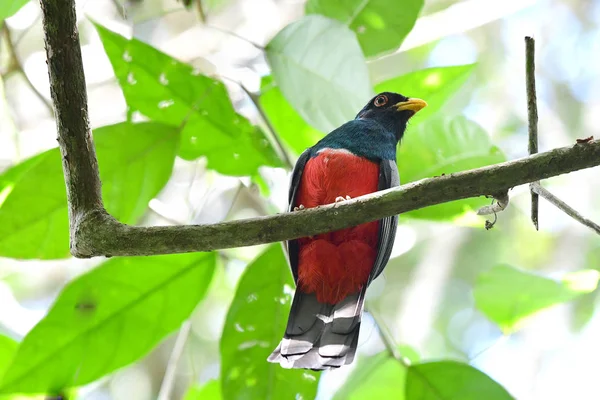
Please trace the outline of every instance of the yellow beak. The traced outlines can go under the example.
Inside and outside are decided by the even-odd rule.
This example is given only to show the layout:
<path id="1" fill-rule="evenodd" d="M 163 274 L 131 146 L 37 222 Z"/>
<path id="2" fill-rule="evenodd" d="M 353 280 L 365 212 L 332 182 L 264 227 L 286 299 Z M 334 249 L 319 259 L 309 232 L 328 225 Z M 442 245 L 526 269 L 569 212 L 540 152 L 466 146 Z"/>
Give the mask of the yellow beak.
<path id="1" fill-rule="evenodd" d="M 406 101 L 395 104 L 397 111 L 409 110 L 415 112 L 415 113 L 427 106 L 427 104 L 424 100 L 416 98 L 410 98 Z"/>

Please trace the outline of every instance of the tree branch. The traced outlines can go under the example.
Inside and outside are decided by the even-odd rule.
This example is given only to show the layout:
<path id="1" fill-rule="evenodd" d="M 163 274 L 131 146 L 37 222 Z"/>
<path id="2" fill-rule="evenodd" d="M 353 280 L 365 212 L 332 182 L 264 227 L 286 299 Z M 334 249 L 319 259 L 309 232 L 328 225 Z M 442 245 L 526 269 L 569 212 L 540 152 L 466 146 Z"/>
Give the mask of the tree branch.
<path id="1" fill-rule="evenodd" d="M 63 161 L 63 170 L 65 178 L 69 211 L 71 246 L 76 242 L 79 224 L 86 217 L 86 213 L 103 208 L 96 153 L 89 125 L 87 97 L 79 37 L 76 22 L 75 0 L 40 0 L 43 17 L 43 25 L 52 100 L 55 106 L 59 145 Z M 76 253 L 76 249 L 71 250 Z"/>
<path id="2" fill-rule="evenodd" d="M 79 257 L 106 255 L 128 256 L 133 255 L 151 255 L 203 251 L 263 244 L 319 234 L 349 227 L 433 205 L 456 200 L 501 192 L 515 186 L 586 168 L 600 165 L 600 140 L 561 148 L 516 160 L 481 168 L 418 181 L 409 184 L 359 197 L 343 202 L 295 212 L 207 225 L 164 226 L 156 227 L 135 227 L 121 224 L 100 208 L 86 214 L 86 218 L 79 221 L 72 235 L 76 242 L 72 245 L 72 253 Z"/>
<path id="3" fill-rule="evenodd" d="M 580 214 L 574 209 L 558 198 L 546 189 L 541 186 L 539 182 L 535 182 L 530 184 L 531 190 L 548 201 L 574 219 L 584 225 L 594 230 L 598 234 L 600 234 L 600 226 L 592 221 L 584 217 Z"/>
<path id="4" fill-rule="evenodd" d="M 535 40 L 530 36 L 525 37 L 526 49 L 526 87 L 527 97 L 528 119 L 528 150 L 530 155 L 538 153 L 538 115 L 535 76 Z M 539 228 L 539 195 L 530 187 L 531 199 L 531 219 L 537 231 Z"/>
<path id="5" fill-rule="evenodd" d="M 85 82 L 75 18 L 74 0 L 43 0 L 42 7 L 52 96 L 57 112 L 57 125 L 69 206 L 71 253 L 77 257 L 150 255 L 205 251 L 254 245 L 287 240 L 338 230 L 433 205 L 466 198 L 501 193 L 513 187 L 582 169 L 600 165 L 600 141 L 590 141 L 483 168 L 431 178 L 349 200 L 344 202 L 296 212 L 208 225 L 137 227 L 121 224 L 106 212 L 102 203 L 97 161 L 88 121 Z"/>

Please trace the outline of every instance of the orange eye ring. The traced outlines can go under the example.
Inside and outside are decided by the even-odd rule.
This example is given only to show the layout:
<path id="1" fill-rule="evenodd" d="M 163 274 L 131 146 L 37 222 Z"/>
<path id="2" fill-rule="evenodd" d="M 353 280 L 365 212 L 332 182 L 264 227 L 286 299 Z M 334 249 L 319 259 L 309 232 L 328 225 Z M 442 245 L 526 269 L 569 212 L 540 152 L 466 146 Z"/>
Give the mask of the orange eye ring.
<path id="1" fill-rule="evenodd" d="M 383 95 L 378 95 L 374 100 L 373 104 L 377 107 L 381 107 L 387 104 L 388 100 L 387 96 Z"/>

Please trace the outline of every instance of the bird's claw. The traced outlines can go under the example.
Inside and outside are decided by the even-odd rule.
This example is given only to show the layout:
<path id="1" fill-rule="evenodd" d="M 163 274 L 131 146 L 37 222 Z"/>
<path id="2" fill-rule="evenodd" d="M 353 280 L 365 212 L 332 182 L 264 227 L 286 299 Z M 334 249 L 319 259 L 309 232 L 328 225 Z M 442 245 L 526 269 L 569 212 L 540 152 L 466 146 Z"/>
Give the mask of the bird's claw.
<path id="1" fill-rule="evenodd" d="M 345 197 L 341 196 L 336 197 L 335 200 L 336 204 L 338 202 L 342 202 L 347 200 L 351 200 L 351 197 L 347 195 Z"/>
<path id="2" fill-rule="evenodd" d="M 293 211 L 300 211 L 305 209 L 305 206 L 301 204 L 298 206 L 293 208 Z"/>

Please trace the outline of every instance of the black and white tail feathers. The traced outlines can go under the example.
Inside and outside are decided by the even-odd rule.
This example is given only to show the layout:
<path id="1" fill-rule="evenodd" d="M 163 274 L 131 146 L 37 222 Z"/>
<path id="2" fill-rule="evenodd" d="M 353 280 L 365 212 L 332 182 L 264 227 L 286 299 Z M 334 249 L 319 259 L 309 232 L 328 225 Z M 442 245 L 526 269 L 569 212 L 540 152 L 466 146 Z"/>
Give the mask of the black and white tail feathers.
<path id="1" fill-rule="evenodd" d="M 365 288 L 358 293 L 348 296 L 341 302 L 335 305 L 326 304 L 318 302 L 314 293 L 309 294 L 296 290 L 284 337 L 278 346 L 268 358 L 268 362 L 279 363 L 285 368 L 300 368 L 316 370 L 322 370 L 335 368 L 352 363 L 356 352 L 358 341 L 361 318 L 364 304 Z"/>

